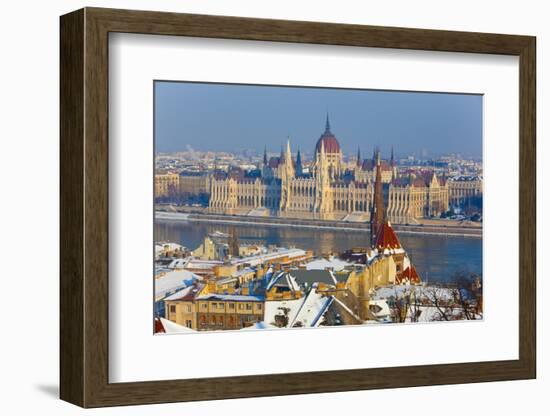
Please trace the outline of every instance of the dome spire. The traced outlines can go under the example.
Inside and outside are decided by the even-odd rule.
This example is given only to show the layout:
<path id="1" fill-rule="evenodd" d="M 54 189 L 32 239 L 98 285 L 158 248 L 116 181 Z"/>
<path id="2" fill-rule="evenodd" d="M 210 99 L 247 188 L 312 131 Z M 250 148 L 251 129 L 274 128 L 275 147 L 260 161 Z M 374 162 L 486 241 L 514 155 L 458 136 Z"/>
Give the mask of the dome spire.
<path id="1" fill-rule="evenodd" d="M 329 114 L 327 110 L 326 118 L 325 133 L 325 134 L 330 133 L 331 133 L 330 128 Z"/>

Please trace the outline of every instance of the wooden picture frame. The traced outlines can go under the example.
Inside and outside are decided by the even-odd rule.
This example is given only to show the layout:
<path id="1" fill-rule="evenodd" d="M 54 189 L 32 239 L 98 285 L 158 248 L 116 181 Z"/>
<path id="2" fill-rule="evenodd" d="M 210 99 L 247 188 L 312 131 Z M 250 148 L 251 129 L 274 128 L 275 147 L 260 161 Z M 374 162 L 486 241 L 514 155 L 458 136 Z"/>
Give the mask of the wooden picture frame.
<path id="1" fill-rule="evenodd" d="M 85 8 L 60 17 L 60 64 L 61 205 L 60 218 L 60 395 L 62 399 L 83 407 L 93 407 L 327 392 L 525 379 L 536 378 L 536 176 L 535 109 L 536 41 L 534 37 L 523 36 L 275 20 L 92 8 Z M 520 195 L 519 338 L 519 359 L 515 360 L 348 370 L 126 383 L 109 383 L 108 374 L 108 111 L 108 35 L 112 32 L 285 42 L 510 55 L 519 56 L 520 171 L 519 190 Z"/>

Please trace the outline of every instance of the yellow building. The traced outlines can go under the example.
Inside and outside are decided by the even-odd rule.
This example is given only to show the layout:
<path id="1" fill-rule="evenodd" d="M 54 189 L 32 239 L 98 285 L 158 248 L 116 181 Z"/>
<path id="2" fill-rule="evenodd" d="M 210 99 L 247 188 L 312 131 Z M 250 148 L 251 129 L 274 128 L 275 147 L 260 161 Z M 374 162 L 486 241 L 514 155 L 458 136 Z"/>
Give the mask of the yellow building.
<path id="1" fill-rule="evenodd" d="M 197 299 L 197 317 L 199 330 L 217 330 L 240 329 L 250 326 L 257 322 L 262 321 L 264 316 L 264 299 L 256 296 L 238 295 L 231 295 L 209 294 L 211 295 L 201 296 Z"/>
<path id="2" fill-rule="evenodd" d="M 205 195 L 209 193 L 210 189 L 210 177 L 206 173 L 198 172 L 182 172 L 179 177 L 179 189 L 180 195 L 185 196 L 195 195 L 196 196 Z"/>
<path id="3" fill-rule="evenodd" d="M 220 245 L 215 243 L 210 237 L 206 236 L 203 241 L 203 242 L 197 249 L 193 250 L 191 254 L 196 257 L 202 260 L 215 260 L 223 258 L 223 253 L 220 258 Z"/>
<path id="4" fill-rule="evenodd" d="M 165 299 L 165 318 L 180 325 L 196 330 L 198 330 L 197 311 L 196 297 L 200 294 L 204 287 L 202 283 L 197 284 L 179 291 Z"/>
<path id="5" fill-rule="evenodd" d="M 195 330 L 203 331 L 208 330 L 218 330 L 241 329 L 263 320 L 264 312 L 264 301 L 263 297 L 249 295 L 247 290 L 241 289 L 241 293 L 217 293 L 223 290 L 229 291 L 218 286 L 213 279 L 204 284 L 200 283 L 180 291 L 165 299 L 165 318 L 171 321 Z"/>
<path id="6" fill-rule="evenodd" d="M 179 184 L 179 175 L 176 173 L 157 173 L 154 178 L 155 184 L 154 188 L 155 190 L 155 198 L 164 197 L 168 197 L 177 196 L 179 192 L 180 185 Z"/>

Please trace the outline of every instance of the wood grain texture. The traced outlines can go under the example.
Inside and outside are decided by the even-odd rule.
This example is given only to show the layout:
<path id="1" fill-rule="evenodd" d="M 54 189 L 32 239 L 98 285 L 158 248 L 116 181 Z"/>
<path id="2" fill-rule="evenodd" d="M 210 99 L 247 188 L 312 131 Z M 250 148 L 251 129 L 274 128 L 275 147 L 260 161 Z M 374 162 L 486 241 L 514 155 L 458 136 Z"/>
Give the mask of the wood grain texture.
<path id="1" fill-rule="evenodd" d="M 536 376 L 535 291 L 536 200 L 535 187 L 535 37 L 351 25 L 106 9 L 88 8 L 61 17 L 61 397 L 69 402 L 88 407 L 312 393 L 522 379 Z M 305 43 L 513 55 L 520 56 L 520 271 L 520 339 L 519 360 L 336 371 L 128 383 L 108 383 L 108 78 L 108 32 L 115 32 Z"/>
<path id="2" fill-rule="evenodd" d="M 83 379 L 85 368 L 82 353 L 84 349 L 84 314 L 83 259 L 84 253 L 83 204 L 84 190 L 83 183 L 84 161 L 83 153 L 84 113 L 84 12 L 81 10 L 64 17 L 60 23 L 60 182 L 60 359 L 60 398 L 82 406 L 84 404 Z"/>

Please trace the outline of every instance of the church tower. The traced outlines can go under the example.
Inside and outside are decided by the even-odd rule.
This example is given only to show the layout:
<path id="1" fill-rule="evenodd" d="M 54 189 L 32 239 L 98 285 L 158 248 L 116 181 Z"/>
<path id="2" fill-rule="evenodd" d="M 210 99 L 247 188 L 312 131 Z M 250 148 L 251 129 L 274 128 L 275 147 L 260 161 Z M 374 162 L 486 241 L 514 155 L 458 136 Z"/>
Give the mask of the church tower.
<path id="1" fill-rule="evenodd" d="M 374 187 L 373 203 L 371 210 L 370 228 L 371 234 L 370 238 L 371 240 L 371 246 L 374 247 L 380 230 L 383 225 L 385 218 L 385 214 L 383 190 L 381 170 L 380 159 L 380 152 L 377 150 L 376 159 L 376 173 Z"/>

